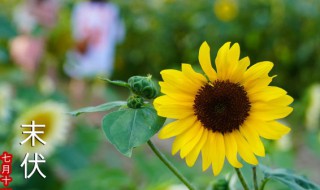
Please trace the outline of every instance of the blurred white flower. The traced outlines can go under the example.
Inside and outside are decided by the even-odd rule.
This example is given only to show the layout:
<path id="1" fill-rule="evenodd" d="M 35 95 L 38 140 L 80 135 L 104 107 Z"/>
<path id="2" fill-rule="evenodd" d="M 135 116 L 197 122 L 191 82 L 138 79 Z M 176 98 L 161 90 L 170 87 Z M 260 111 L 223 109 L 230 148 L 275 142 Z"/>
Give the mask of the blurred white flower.
<path id="1" fill-rule="evenodd" d="M 64 104 L 59 103 L 51 101 L 47 101 L 36 106 L 32 107 L 26 112 L 21 115 L 16 121 L 14 125 L 15 135 L 13 142 L 13 149 L 22 159 L 27 152 L 31 154 L 36 153 L 40 153 L 45 156 L 47 156 L 51 154 L 57 146 L 65 141 L 67 136 L 67 132 L 70 126 L 69 118 L 66 114 L 67 110 Z M 26 143 L 20 144 L 22 142 L 30 136 L 30 134 L 22 134 L 23 131 L 28 132 L 32 131 L 31 127 L 23 127 L 20 125 L 31 125 L 32 121 L 37 125 L 45 125 L 45 127 L 35 127 L 35 131 L 38 132 L 43 131 L 43 134 L 38 133 L 36 134 L 39 138 L 45 142 L 45 144 L 43 144 L 35 138 L 35 146 L 31 146 L 32 138 L 30 138 Z"/>
<path id="2" fill-rule="evenodd" d="M 306 126 L 308 130 L 312 131 L 318 128 L 319 128 L 320 114 L 320 84 L 315 84 L 310 88 L 308 97 L 309 101 L 309 104 L 306 111 Z"/>
<path id="3" fill-rule="evenodd" d="M 33 32 L 39 24 L 40 26 L 47 28 L 53 28 L 56 24 L 58 17 L 59 5 L 59 1 L 55 0 L 37 1 L 39 0 L 26 0 L 28 1 L 24 1 L 13 10 L 13 19 L 18 28 L 20 32 L 29 34 Z"/>
<path id="4" fill-rule="evenodd" d="M 232 190 L 236 190 L 237 188 L 236 184 L 237 184 L 238 177 L 237 177 L 236 173 L 233 173 L 231 176 L 231 174 L 227 176 L 229 179 L 229 189 Z"/>
<path id="5" fill-rule="evenodd" d="M 37 22 L 33 15 L 31 15 L 30 11 L 27 5 L 26 4 L 22 4 L 17 6 L 16 7 L 13 11 L 13 19 L 19 30 L 23 33 L 31 33 L 32 31 L 36 26 Z"/>
<path id="6" fill-rule="evenodd" d="M 188 190 L 188 189 L 185 185 L 179 184 L 174 184 L 176 185 L 172 185 L 167 188 L 167 190 Z"/>

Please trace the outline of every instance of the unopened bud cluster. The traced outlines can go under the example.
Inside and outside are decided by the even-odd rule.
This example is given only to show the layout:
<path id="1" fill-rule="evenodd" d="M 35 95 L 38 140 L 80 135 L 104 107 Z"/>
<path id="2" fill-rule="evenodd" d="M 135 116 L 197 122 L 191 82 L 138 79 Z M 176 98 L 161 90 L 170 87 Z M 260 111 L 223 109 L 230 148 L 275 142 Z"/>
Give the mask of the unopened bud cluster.
<path id="1" fill-rule="evenodd" d="M 158 92 L 156 87 L 154 83 L 151 78 L 151 75 L 146 77 L 140 76 L 134 76 L 129 78 L 128 83 L 130 87 L 134 94 L 142 96 L 144 98 L 148 99 L 152 99 L 156 97 Z"/>
<path id="2" fill-rule="evenodd" d="M 144 99 L 155 99 L 153 98 L 157 97 L 158 91 L 156 86 L 154 82 L 152 81 L 151 76 L 152 75 L 150 75 L 146 77 L 142 76 L 134 76 L 129 78 L 128 80 L 128 84 L 134 95 L 130 96 L 127 101 L 127 106 L 130 108 L 137 109 L 142 107 L 144 103 Z"/>

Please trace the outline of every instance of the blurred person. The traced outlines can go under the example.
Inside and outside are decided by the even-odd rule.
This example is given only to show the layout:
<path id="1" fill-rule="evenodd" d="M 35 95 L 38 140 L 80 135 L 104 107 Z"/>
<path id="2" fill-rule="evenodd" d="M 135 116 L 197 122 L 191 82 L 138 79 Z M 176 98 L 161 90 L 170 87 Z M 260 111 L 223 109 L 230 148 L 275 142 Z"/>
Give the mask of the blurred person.
<path id="1" fill-rule="evenodd" d="M 101 0 L 92 0 L 89 2 L 82 2 L 76 5 L 72 17 L 73 36 L 76 42 L 74 50 L 70 51 L 67 56 L 68 60 L 64 67 L 66 73 L 73 78 L 80 79 L 87 78 L 91 79 L 99 75 L 110 76 L 113 70 L 115 47 L 115 45 L 123 40 L 124 34 L 124 26 L 119 15 L 119 10 L 117 6 L 109 2 Z"/>
<path id="2" fill-rule="evenodd" d="M 32 78 L 34 75 L 44 52 L 47 32 L 55 25 L 57 21 L 58 11 L 59 6 L 57 0 L 27 0 L 22 3 L 15 8 L 14 13 L 14 20 L 17 26 L 18 32 L 20 33 L 17 37 L 13 38 L 9 44 L 10 54 L 15 64 L 16 64 Z"/>
<path id="3" fill-rule="evenodd" d="M 94 80 L 98 76 L 110 77 L 113 71 L 114 63 L 115 45 L 123 41 L 125 31 L 123 22 L 121 20 L 118 7 L 114 4 L 107 1 L 99 0 L 90 0 L 92 1 L 78 3 L 75 7 L 72 16 L 72 26 L 73 36 L 75 43 L 74 49 L 69 51 L 67 55 L 67 61 L 64 67 L 65 72 L 72 78 L 69 86 L 71 99 L 75 107 L 80 107 L 86 105 L 86 102 L 90 102 L 90 104 L 99 104 L 106 101 L 104 96 L 105 82 L 98 80 Z M 96 117 L 95 121 L 99 121 L 98 117 L 101 116 L 93 114 L 92 117 Z M 91 89 L 87 89 L 89 84 Z"/>

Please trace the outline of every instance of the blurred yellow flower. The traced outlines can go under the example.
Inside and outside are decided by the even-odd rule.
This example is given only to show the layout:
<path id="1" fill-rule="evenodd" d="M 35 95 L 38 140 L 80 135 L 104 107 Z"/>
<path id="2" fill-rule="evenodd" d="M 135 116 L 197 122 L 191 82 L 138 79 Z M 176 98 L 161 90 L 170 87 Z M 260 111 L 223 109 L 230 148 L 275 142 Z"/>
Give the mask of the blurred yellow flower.
<path id="1" fill-rule="evenodd" d="M 230 48 L 230 42 L 224 44 L 219 50 L 215 62 L 217 70 L 214 70 L 211 64 L 210 51 L 209 45 L 205 42 L 200 46 L 199 57 L 199 61 L 202 69 L 206 75 L 195 72 L 192 68 L 190 64 L 182 64 L 182 71 L 172 70 L 163 70 L 161 74 L 164 81 L 160 82 L 161 90 L 164 95 L 155 99 L 154 104 L 157 113 L 161 116 L 177 120 L 163 127 L 159 134 L 159 138 L 163 139 L 176 137 L 173 143 L 172 154 L 176 154 L 180 149 L 180 157 L 186 159 L 186 162 L 189 167 L 193 166 L 200 152 L 202 153 L 202 167 L 204 171 L 212 165 L 214 175 L 218 175 L 222 169 L 226 157 L 230 164 L 238 169 L 243 166 L 238 160 L 237 154 L 246 162 L 253 165 L 257 165 L 258 161 L 255 155 L 263 157 L 265 153 L 264 145 L 261 141 L 260 137 L 268 139 L 279 139 L 291 129 L 275 120 L 285 117 L 291 113 L 293 109 L 288 106 L 293 100 L 286 91 L 278 87 L 269 85 L 273 78 L 268 75 L 274 64 L 267 61 L 260 62 L 248 68 L 250 61 L 248 57 L 239 60 L 240 56 L 240 48 L 237 42 Z"/>
<path id="2" fill-rule="evenodd" d="M 216 1 L 215 1 L 213 9 L 216 16 L 219 20 L 227 22 L 232 20 L 237 16 L 238 12 L 238 4 L 236 0 L 218 0 Z"/>
<path id="3" fill-rule="evenodd" d="M 19 156 L 24 157 L 27 152 L 31 154 L 36 153 L 40 153 L 47 156 L 51 154 L 56 146 L 60 144 L 65 140 L 67 136 L 67 132 L 70 126 L 69 118 L 66 114 L 67 110 L 64 104 L 59 103 L 51 101 L 47 101 L 31 108 L 17 119 L 14 125 L 15 131 L 15 137 L 13 143 L 13 147 Z M 31 146 L 31 138 L 26 142 L 22 144 L 19 144 L 30 136 L 30 134 L 23 134 L 23 132 L 28 132 L 32 131 L 31 127 L 22 127 L 22 125 L 31 125 L 32 121 L 37 125 L 45 125 L 45 127 L 35 127 L 36 134 L 39 138 L 45 142 L 45 144 L 43 144 L 35 138 L 35 146 Z M 40 132 L 43 131 L 43 134 Z"/>

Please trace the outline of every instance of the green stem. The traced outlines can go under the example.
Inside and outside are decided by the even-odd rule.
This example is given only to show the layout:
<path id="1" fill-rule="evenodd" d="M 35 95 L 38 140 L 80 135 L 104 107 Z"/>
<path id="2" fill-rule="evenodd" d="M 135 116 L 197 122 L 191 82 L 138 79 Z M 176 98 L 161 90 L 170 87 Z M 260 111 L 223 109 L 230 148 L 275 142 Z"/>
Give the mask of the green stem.
<path id="1" fill-rule="evenodd" d="M 163 163 L 178 177 L 180 181 L 184 183 L 190 190 L 194 190 L 197 188 L 193 187 L 193 186 L 180 172 L 165 156 L 149 139 L 148 144 L 152 150 Z"/>
<path id="2" fill-rule="evenodd" d="M 235 168 L 236 172 L 238 176 L 239 180 L 241 183 L 244 189 L 245 190 L 249 190 L 249 188 L 240 170 L 241 169 Z"/>
<path id="3" fill-rule="evenodd" d="M 259 190 L 263 190 L 266 184 L 269 180 L 269 178 L 264 178 L 261 183 L 261 185 L 259 189 Z"/>
<path id="4" fill-rule="evenodd" d="M 258 186 L 257 179 L 256 167 L 254 166 L 252 167 L 253 173 L 253 177 L 254 189 L 257 190 L 258 190 Z"/>

